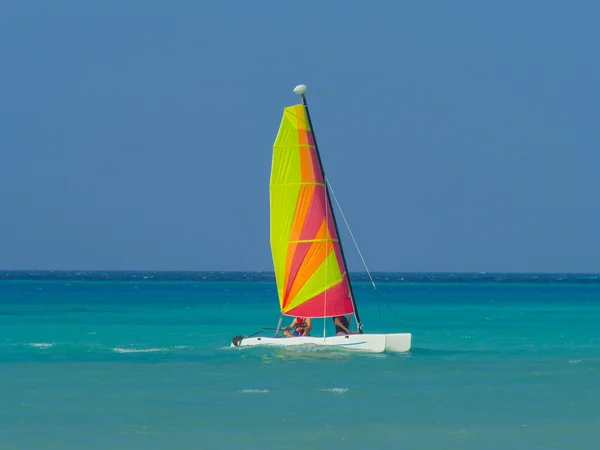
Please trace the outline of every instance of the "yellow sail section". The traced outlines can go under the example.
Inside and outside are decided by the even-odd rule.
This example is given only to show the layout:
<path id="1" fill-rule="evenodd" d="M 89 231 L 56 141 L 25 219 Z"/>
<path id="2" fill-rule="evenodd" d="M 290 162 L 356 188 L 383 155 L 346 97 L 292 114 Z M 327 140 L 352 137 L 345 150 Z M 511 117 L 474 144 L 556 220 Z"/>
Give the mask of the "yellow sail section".
<path id="1" fill-rule="evenodd" d="M 272 165 L 270 185 L 270 236 L 273 261 L 280 301 L 283 297 L 284 282 L 289 240 L 295 212 L 295 206 L 299 195 L 301 175 L 299 145 L 297 120 L 293 112 L 289 110 L 294 108 L 287 108 L 284 112 L 277 137 L 273 148 Z"/>

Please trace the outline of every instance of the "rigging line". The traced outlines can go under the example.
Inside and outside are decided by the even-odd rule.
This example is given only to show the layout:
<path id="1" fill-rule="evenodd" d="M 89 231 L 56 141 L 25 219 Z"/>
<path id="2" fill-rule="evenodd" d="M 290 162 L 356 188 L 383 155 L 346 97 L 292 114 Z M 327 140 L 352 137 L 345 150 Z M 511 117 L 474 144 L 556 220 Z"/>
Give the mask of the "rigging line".
<path id="1" fill-rule="evenodd" d="M 328 244 L 329 240 L 327 238 L 329 235 L 329 204 L 327 201 L 327 190 L 325 187 L 324 191 L 325 215 L 325 224 L 326 229 L 325 236 L 326 236 L 325 243 L 325 285 L 327 287 L 329 270 L 328 265 L 329 261 L 328 252 Z M 323 338 L 325 342 L 326 336 L 326 326 L 327 318 L 326 320 L 327 306 L 327 288 L 324 292 L 324 309 Z"/>
<path id="2" fill-rule="evenodd" d="M 232 338 L 232 343 L 235 347 L 239 347 L 241 342 L 245 339 L 255 336 L 261 333 L 266 330 L 275 330 L 275 328 L 271 328 L 266 327 L 262 328 L 258 331 L 254 333 L 247 336 L 239 335 Z"/>
<path id="3" fill-rule="evenodd" d="M 383 322 L 381 308 L 380 302 L 378 297 L 376 297 L 378 301 L 377 300 L 378 312 L 381 325 Z M 377 294 L 380 292 L 375 289 L 375 291 Z"/>
<path id="4" fill-rule="evenodd" d="M 378 290 L 373 279 L 360 250 L 348 223 L 330 182 L 329 179 L 324 180 L 328 186 L 332 196 L 334 199 L 348 230 L 358 252 L 361 259 L 366 270 L 372 285 L 377 294 L 390 310 L 393 314 L 402 327 L 406 328 L 388 303 Z M 378 308 L 380 308 L 379 301 L 378 303 Z M 381 320 L 381 314 L 380 317 Z"/>
<path id="5" fill-rule="evenodd" d="M 329 188 L 339 210 L 348 230 L 358 252 L 364 266 L 366 270 L 372 285 L 376 291 L 377 288 L 368 268 L 365 261 L 352 232 L 344 214 L 335 194 L 332 186 L 328 178 L 325 181 Z"/>
<path id="6" fill-rule="evenodd" d="M 398 317 L 394 311 L 382 295 L 379 291 L 377 291 L 377 295 L 379 295 L 383 301 L 390 310 L 396 319 L 403 328 L 407 328 L 406 327 L 404 324 Z"/>
<path id="7" fill-rule="evenodd" d="M 247 336 L 243 336 L 243 338 L 247 338 L 252 337 L 261 333 L 266 330 L 277 330 L 274 328 L 262 328 L 262 329 L 254 333 Z"/>
<path id="8" fill-rule="evenodd" d="M 278 323 L 274 337 L 277 338 L 281 325 L 283 317 L 283 313 L 281 316 L 280 314 L 280 318 L 278 322 Z"/>

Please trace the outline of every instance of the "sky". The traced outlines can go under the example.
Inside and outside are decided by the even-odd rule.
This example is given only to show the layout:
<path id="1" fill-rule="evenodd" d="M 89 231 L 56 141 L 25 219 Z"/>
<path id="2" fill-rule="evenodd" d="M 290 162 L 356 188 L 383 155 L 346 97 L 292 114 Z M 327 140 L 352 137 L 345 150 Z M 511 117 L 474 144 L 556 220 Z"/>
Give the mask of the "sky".
<path id="1" fill-rule="evenodd" d="M 15 0 L 0 3 L 0 269 L 133 270 L 273 270 L 269 242 L 269 182 L 272 147 L 284 107 L 299 102 L 292 90 L 299 83 L 308 84 L 307 96 L 325 170 L 371 271 L 600 272 L 599 149 L 600 3 L 592 1 L 369 1 L 211 1 L 107 0 L 102 2 Z M 351 272 L 363 269 L 360 259 L 341 221 L 342 240 Z"/>

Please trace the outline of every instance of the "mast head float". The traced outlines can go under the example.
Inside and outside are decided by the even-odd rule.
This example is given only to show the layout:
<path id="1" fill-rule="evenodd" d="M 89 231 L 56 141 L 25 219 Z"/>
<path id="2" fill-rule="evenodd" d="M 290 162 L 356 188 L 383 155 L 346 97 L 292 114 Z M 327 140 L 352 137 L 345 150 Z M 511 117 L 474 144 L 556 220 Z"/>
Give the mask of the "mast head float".
<path id="1" fill-rule="evenodd" d="M 300 84 L 294 88 L 293 92 L 299 95 L 303 95 L 305 94 L 307 90 L 307 86 L 303 84 Z"/>

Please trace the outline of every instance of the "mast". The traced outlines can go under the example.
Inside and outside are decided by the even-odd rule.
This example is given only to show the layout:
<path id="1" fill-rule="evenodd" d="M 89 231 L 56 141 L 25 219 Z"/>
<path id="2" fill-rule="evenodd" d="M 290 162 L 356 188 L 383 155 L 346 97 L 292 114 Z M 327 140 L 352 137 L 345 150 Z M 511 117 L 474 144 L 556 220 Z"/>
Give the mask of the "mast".
<path id="1" fill-rule="evenodd" d="M 363 325 L 360 320 L 359 312 L 356 304 L 351 280 L 346 261 L 336 218 L 329 194 L 329 190 L 316 138 L 309 111 L 305 94 L 307 89 L 306 85 L 298 85 L 294 90 L 295 93 L 301 95 L 303 105 L 305 109 L 309 125 L 310 131 L 312 136 L 316 154 L 320 165 L 321 174 L 325 184 L 325 192 L 329 209 L 332 216 L 332 220 L 338 240 L 343 264 L 349 286 L 351 301 L 353 306 L 356 319 L 358 326 L 358 330 L 361 334 Z"/>

